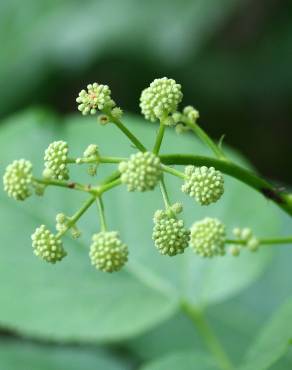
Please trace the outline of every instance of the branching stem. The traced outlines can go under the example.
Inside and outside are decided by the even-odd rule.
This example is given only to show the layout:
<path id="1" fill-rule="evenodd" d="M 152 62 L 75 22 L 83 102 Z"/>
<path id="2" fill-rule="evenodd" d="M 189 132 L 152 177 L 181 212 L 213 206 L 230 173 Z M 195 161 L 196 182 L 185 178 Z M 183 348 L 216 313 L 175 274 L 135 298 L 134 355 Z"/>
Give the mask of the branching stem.
<path id="1" fill-rule="evenodd" d="M 205 342 L 207 347 L 217 361 L 219 366 L 223 370 L 233 370 L 234 368 L 229 358 L 221 344 L 206 319 L 202 311 L 195 308 L 188 302 L 184 301 L 181 305 L 183 312 L 189 317 L 196 327 L 201 335 Z"/>
<path id="2" fill-rule="evenodd" d="M 267 198 L 271 200 L 292 217 L 292 196 L 279 190 L 268 182 L 257 175 L 253 172 L 237 165 L 235 163 L 224 160 L 202 156 L 178 154 L 173 154 L 171 155 L 162 155 L 160 158 L 164 164 L 173 165 L 185 165 L 206 166 L 210 167 L 212 166 L 226 174 L 235 178 L 255 189 Z M 169 168 L 166 172 L 170 172 Z M 171 172 L 175 175 L 174 171 Z"/>

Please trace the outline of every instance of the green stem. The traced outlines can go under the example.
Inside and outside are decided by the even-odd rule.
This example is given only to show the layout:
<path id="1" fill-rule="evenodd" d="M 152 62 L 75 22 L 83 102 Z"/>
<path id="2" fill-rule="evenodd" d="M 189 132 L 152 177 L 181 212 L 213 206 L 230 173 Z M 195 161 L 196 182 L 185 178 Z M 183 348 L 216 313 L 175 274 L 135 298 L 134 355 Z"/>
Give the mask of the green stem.
<path id="1" fill-rule="evenodd" d="M 80 218 L 94 202 L 96 198 L 95 196 L 91 196 L 76 213 L 71 217 L 70 216 L 70 221 L 69 221 L 65 230 L 63 230 L 56 235 L 57 239 L 58 238 L 65 234 L 72 226 L 76 224 L 76 223 Z"/>
<path id="2" fill-rule="evenodd" d="M 256 239 L 258 240 L 260 245 L 272 245 L 291 244 L 292 242 L 292 237 L 280 237 L 278 238 L 268 238 Z M 237 244 L 242 245 L 246 244 L 246 241 L 238 239 L 238 240 L 227 239 L 226 242 L 226 243 L 231 244 Z"/>
<path id="3" fill-rule="evenodd" d="M 271 184 L 250 171 L 231 162 L 224 160 L 202 156 L 175 154 L 172 155 L 164 155 L 160 156 L 162 163 L 170 165 L 189 165 L 214 167 L 224 173 L 237 179 L 253 188 L 269 199 L 291 216 L 292 216 L 292 197 L 291 195 L 278 190 Z"/>
<path id="4" fill-rule="evenodd" d="M 219 146 L 215 144 L 215 143 L 209 136 L 198 124 L 187 119 L 183 121 L 200 139 L 200 140 L 208 146 L 213 152 L 217 158 L 222 159 L 226 159 L 226 158 L 223 152 Z"/>
<path id="5" fill-rule="evenodd" d="M 157 134 L 155 144 L 153 149 L 153 153 L 157 155 L 159 153 L 163 138 L 165 130 L 165 126 L 161 121 L 160 124 Z"/>
<path id="6" fill-rule="evenodd" d="M 72 158 L 68 158 L 66 162 L 66 163 L 70 164 L 87 164 L 98 163 L 96 164 L 103 163 L 119 163 L 122 161 L 128 160 L 126 159 L 128 158 L 115 157 L 109 156 L 106 156 L 102 157 L 86 157 L 78 158 L 78 163 L 76 161 L 77 159 Z"/>
<path id="7" fill-rule="evenodd" d="M 184 179 L 187 177 L 182 172 L 175 169 L 167 166 L 165 165 L 161 165 L 162 168 L 164 172 L 166 172 L 182 179 Z"/>
<path id="8" fill-rule="evenodd" d="M 110 121 L 114 123 L 130 140 L 136 147 L 138 149 L 143 152 L 147 151 L 146 147 L 145 147 L 135 135 L 118 119 L 109 114 Z"/>
<path id="9" fill-rule="evenodd" d="M 99 196 L 103 194 L 105 192 L 115 187 L 120 185 L 121 183 L 121 181 L 119 177 L 118 179 L 116 179 L 111 182 L 105 183 L 105 184 L 101 186 L 96 188 L 96 190 Z"/>
<path id="10" fill-rule="evenodd" d="M 233 366 L 228 356 L 222 346 L 203 314 L 203 312 L 195 308 L 187 302 L 182 302 L 181 306 L 183 311 L 191 320 L 195 325 L 203 338 L 205 342 L 207 347 L 217 361 L 219 365 L 222 370 L 232 370 Z"/>
<path id="11" fill-rule="evenodd" d="M 114 171 L 112 174 L 107 177 L 102 181 L 102 185 L 106 184 L 115 180 L 119 178 L 120 176 L 120 172 L 118 171 Z"/>
<path id="12" fill-rule="evenodd" d="M 97 204 L 99 213 L 101 228 L 102 231 L 106 231 L 107 229 L 105 217 L 104 206 L 103 202 L 101 197 L 97 197 L 96 200 L 97 200 Z"/>
<path id="13" fill-rule="evenodd" d="M 94 192 L 90 186 L 81 184 L 80 183 L 64 181 L 63 180 L 45 179 L 41 179 L 35 178 L 32 180 L 36 182 L 39 184 L 47 186 L 55 186 L 67 188 L 90 193 L 94 194 Z"/>
<path id="14" fill-rule="evenodd" d="M 160 181 L 160 188 L 164 202 L 165 206 L 166 209 L 170 208 L 171 204 L 170 205 L 170 200 L 168 194 L 164 180 L 163 176 L 162 179 Z"/>

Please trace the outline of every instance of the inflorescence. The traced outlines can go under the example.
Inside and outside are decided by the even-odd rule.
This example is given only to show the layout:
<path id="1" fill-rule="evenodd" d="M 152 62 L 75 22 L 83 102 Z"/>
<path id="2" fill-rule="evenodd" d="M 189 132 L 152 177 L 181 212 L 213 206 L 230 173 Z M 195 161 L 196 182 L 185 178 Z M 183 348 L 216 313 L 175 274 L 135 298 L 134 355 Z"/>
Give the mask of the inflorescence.
<path id="1" fill-rule="evenodd" d="M 24 200 L 34 193 L 42 196 L 47 186 L 53 185 L 76 189 L 89 193 L 91 198 L 71 217 L 59 212 L 56 217 L 56 235 L 43 225 L 39 226 L 32 235 L 32 243 L 34 254 L 49 263 L 55 263 L 62 260 L 67 254 L 63 246 L 62 237 L 69 230 L 73 238 L 79 238 L 81 234 L 76 223 L 89 207 L 96 201 L 98 205 L 101 230 L 93 235 L 89 253 L 92 265 L 101 271 L 108 272 L 119 271 L 128 261 L 128 247 L 120 239 L 118 232 L 107 230 L 103 204 L 101 199 L 103 192 L 121 184 L 126 185 L 128 192 L 136 191 L 143 192 L 153 190 L 160 184 L 165 207 L 155 212 L 153 219 L 154 223 L 152 238 L 159 254 L 171 256 L 182 254 L 189 245 L 196 254 L 202 257 L 223 256 L 226 252 L 226 244 L 230 241 L 226 238 L 226 226 L 217 219 L 208 217 L 194 223 L 190 229 L 186 227 L 183 220 L 177 217 L 184 210 L 180 202 L 170 205 L 164 179 L 164 173 L 171 173 L 185 180 L 180 189 L 202 205 L 206 206 L 218 201 L 224 193 L 224 179 L 222 173 L 213 167 L 200 166 L 202 167 L 187 166 L 183 173 L 166 166 L 159 155 L 159 145 L 155 145 L 153 151 L 146 150 L 142 143 L 121 123 L 122 111 L 111 97 L 111 89 L 106 85 L 95 83 L 88 85 L 86 90 L 82 90 L 77 98 L 78 110 L 84 115 L 99 113 L 99 123 L 104 124 L 111 122 L 124 132 L 139 150 L 126 159 L 110 157 L 102 157 L 96 144 L 90 144 L 79 158 L 68 158 L 69 147 L 67 142 L 61 140 L 52 142 L 45 151 L 43 178 L 33 178 L 31 162 L 24 159 L 16 160 L 7 166 L 3 179 L 4 189 L 9 196 L 17 200 Z M 172 79 L 164 77 L 153 81 L 141 94 L 140 102 L 141 112 L 148 121 L 160 121 L 160 126 L 173 126 L 179 134 L 190 129 L 190 125 L 196 125 L 200 113 L 192 106 L 185 107 L 182 111 L 177 110 L 182 98 L 181 86 Z M 97 186 L 87 186 L 71 182 L 66 182 L 69 178 L 69 164 L 88 165 L 88 172 L 92 177 L 97 175 L 97 166 L 103 163 L 116 163 L 118 170 L 105 182 Z M 233 230 L 235 239 L 229 250 L 231 255 L 238 256 L 243 248 L 253 251 L 258 249 L 260 242 L 248 228 L 237 228 Z M 157 136 L 158 144 L 162 142 L 161 131 Z"/>

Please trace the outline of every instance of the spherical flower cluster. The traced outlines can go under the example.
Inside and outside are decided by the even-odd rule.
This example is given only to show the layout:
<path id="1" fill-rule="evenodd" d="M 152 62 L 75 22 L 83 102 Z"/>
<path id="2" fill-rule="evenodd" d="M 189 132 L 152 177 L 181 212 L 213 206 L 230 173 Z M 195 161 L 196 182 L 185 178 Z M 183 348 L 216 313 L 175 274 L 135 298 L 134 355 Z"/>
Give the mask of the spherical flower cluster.
<path id="1" fill-rule="evenodd" d="M 119 166 L 119 170 L 121 173 L 121 179 L 122 183 L 126 184 L 128 191 L 144 191 L 153 190 L 161 178 L 162 172 L 160 161 L 159 157 L 150 152 L 138 152 L 138 153 L 131 155 L 129 161 L 121 162 Z"/>
<path id="2" fill-rule="evenodd" d="M 21 160 L 16 160 L 7 166 L 3 179 L 4 189 L 8 194 L 8 196 L 13 198 L 17 200 L 24 200 L 30 196 L 32 192 L 31 191 L 31 185 L 33 180 L 32 177 L 32 166 L 31 162 L 23 159 L 19 159 Z"/>
<path id="3" fill-rule="evenodd" d="M 206 257 L 221 256 L 225 254 L 225 244 L 226 236 L 225 227 L 219 220 L 208 217 L 204 219 L 193 224 L 191 231 L 191 245 L 194 251 L 202 257 Z"/>
<path id="4" fill-rule="evenodd" d="M 111 108 L 115 106 L 115 102 L 111 98 L 111 92 L 110 88 L 106 85 L 96 83 L 87 85 L 87 90 L 82 90 L 76 100 L 77 103 L 79 103 L 78 110 L 82 112 L 83 115 L 91 114 L 95 114 L 99 110 L 101 111 L 107 108 L 111 109 Z"/>
<path id="5" fill-rule="evenodd" d="M 217 201 L 218 201 L 224 192 L 224 182 L 223 175 L 213 167 L 209 168 L 205 166 L 200 167 L 188 166 L 185 169 L 185 174 L 186 178 L 185 182 L 182 186 L 182 191 L 188 194 L 192 197 L 196 199 L 199 204 L 204 205 L 208 205 Z"/>
<path id="6" fill-rule="evenodd" d="M 92 243 L 90 249 L 90 256 L 93 267 L 94 266 L 98 269 L 104 272 L 113 272 L 118 271 L 124 266 L 128 259 L 128 247 L 123 243 L 121 241 L 117 232 L 113 231 L 109 232 L 103 231 L 93 235 L 92 239 Z"/>
<path id="7" fill-rule="evenodd" d="M 32 236 L 31 235 L 32 241 L 32 245 L 34 250 L 34 254 L 47 262 L 51 263 L 55 263 L 62 260 L 67 254 L 63 247 L 62 241 L 58 238 L 47 229 L 45 225 L 41 225 L 41 226 L 37 228 Z"/>
<path id="8" fill-rule="evenodd" d="M 161 254 L 166 255 L 172 256 L 183 253 L 185 249 L 189 244 L 190 234 L 189 230 L 185 229 L 183 220 L 177 219 L 176 214 L 181 212 L 182 206 L 178 207 L 175 205 L 170 208 L 171 209 L 165 211 L 161 210 L 156 211 L 153 221 L 154 221 L 154 225 L 152 237 L 154 241 L 155 245 Z"/>
<path id="9" fill-rule="evenodd" d="M 149 87 L 143 90 L 140 99 L 140 105 L 142 113 L 147 120 L 154 121 L 164 118 L 171 113 L 174 113 L 177 109 L 178 104 L 181 102 L 183 95 L 181 91 L 181 85 L 177 84 L 175 80 L 164 77 L 165 78 L 156 79 L 151 83 Z"/>
<path id="10" fill-rule="evenodd" d="M 49 145 L 45 152 L 44 158 L 45 162 L 45 169 L 43 173 L 44 176 L 50 178 L 61 180 L 67 180 L 69 177 L 69 170 L 67 165 L 68 153 L 68 144 L 63 141 L 55 141 Z"/>

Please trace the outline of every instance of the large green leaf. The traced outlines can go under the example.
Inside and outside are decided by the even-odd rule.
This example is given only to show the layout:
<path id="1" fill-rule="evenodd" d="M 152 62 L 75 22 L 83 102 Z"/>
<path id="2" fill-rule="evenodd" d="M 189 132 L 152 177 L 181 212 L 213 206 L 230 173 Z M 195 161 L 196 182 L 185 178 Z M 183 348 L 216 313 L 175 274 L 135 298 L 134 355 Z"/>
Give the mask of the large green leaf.
<path id="1" fill-rule="evenodd" d="M 177 352 L 166 356 L 165 356 L 147 364 L 140 369 L 143 370 L 168 370 L 172 369 L 189 370 L 215 370 L 219 369 L 208 355 L 203 353 L 197 352 Z"/>
<path id="2" fill-rule="evenodd" d="M 57 347 L 40 345 L 8 340 L 10 341 L 0 341 L 0 368 L 4 370 L 37 370 L 96 370 L 102 369 L 111 370 L 125 370 L 131 368 L 121 361 L 114 357 L 108 352 L 96 349 L 92 350 L 71 347 Z"/>
<path id="3" fill-rule="evenodd" d="M 243 370 L 263 370 L 267 369 L 286 353 L 292 343 L 292 299 L 284 305 L 281 308 L 274 316 L 271 320 L 263 329 L 259 335 L 251 345 L 246 357 L 244 364 L 240 369 Z"/>
<path id="4" fill-rule="evenodd" d="M 30 199 L 22 205 L 7 198 L 6 194 L 1 194 L 0 222 L 3 226 L 0 253 L 0 291 L 3 298 L 0 309 L 0 324 L 31 335 L 67 340 L 115 340 L 138 334 L 166 319 L 178 309 L 178 302 L 182 297 L 197 305 L 208 305 L 225 299 L 241 290 L 257 278 L 270 259 L 269 249 L 264 249 L 256 254 L 243 253 L 239 258 L 226 257 L 209 260 L 202 259 L 189 250 L 182 256 L 171 258 L 159 255 L 151 242 L 152 216 L 157 207 L 162 207 L 162 200 L 159 191 L 143 194 L 129 194 L 121 187 L 104 196 L 109 227 L 120 231 L 123 239 L 130 245 L 130 259 L 127 268 L 122 273 L 110 275 L 97 272 L 90 266 L 88 255 L 90 236 L 99 229 L 95 208 L 91 210 L 79 224 L 84 234 L 80 242 L 65 240 L 65 245 L 70 255 L 63 262 L 54 266 L 48 266 L 33 256 L 30 249 L 30 234 L 39 223 L 44 222 L 53 227 L 54 215 L 61 210 L 72 214 L 80 205 L 85 195 L 71 191 L 50 188 L 43 199 Z M 62 122 L 40 111 L 32 111 L 12 118 L 7 124 L 2 126 L 0 143 L 1 167 L 16 157 L 26 157 L 35 163 L 36 172 L 40 172 L 42 152 L 53 139 L 64 139 L 68 141 L 72 156 L 80 155 L 89 143 L 96 142 L 105 155 L 127 155 L 133 150 L 126 139 L 112 126 L 101 127 L 96 124 L 94 118 L 87 119 L 77 116 Z M 166 177 L 171 197 L 174 201 L 185 200 L 185 218 L 188 225 L 206 215 L 217 216 L 227 223 L 230 231 L 233 226 L 252 226 L 258 235 L 271 235 L 277 231 L 277 217 L 273 206 L 262 197 L 244 185 L 232 179 L 226 179 L 226 193 L 219 203 L 204 209 L 196 205 L 179 191 L 180 182 Z M 202 148 L 193 137 L 179 137 L 167 131 L 167 137 L 162 148 L 163 152 L 183 152 L 204 153 Z M 149 146 L 153 140 L 155 126 L 148 123 L 139 124 L 137 118 L 127 118 L 127 123 Z M 79 167 L 72 171 L 72 178 L 92 182 Z"/>

